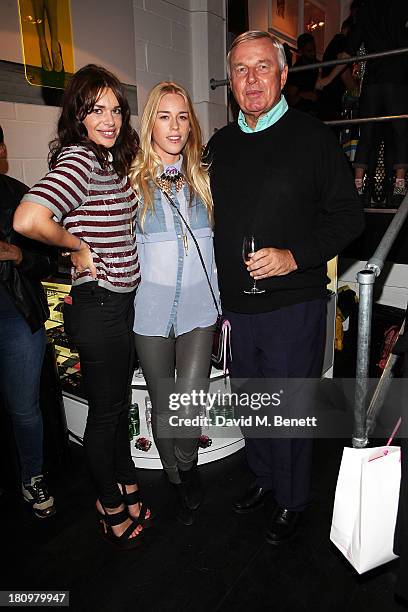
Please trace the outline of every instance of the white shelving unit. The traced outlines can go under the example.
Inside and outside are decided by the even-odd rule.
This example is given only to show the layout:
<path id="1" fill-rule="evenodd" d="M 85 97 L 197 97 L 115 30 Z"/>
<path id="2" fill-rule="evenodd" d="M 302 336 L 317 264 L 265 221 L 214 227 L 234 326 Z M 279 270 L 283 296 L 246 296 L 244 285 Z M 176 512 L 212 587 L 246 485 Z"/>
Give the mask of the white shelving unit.
<path id="1" fill-rule="evenodd" d="M 132 456 L 137 467 L 149 469 L 161 469 L 162 467 L 157 448 L 154 442 L 146 420 L 145 401 L 148 394 L 144 379 L 140 377 L 134 377 L 132 387 L 132 403 L 137 403 L 139 408 L 140 430 L 139 437 L 147 438 L 153 443 L 147 452 L 136 448 L 133 439 L 130 443 Z M 208 436 L 212 441 L 211 445 L 206 448 L 199 448 L 199 464 L 203 464 L 224 458 L 236 452 L 244 446 L 244 441 L 239 427 L 229 427 L 211 426 L 203 429 L 202 433 Z M 83 438 L 85 427 L 88 407 L 85 401 L 64 392 L 64 403 L 68 427 L 70 431 L 78 437 Z M 209 392 L 214 394 L 219 390 L 226 393 L 230 391 L 228 378 L 225 388 L 223 377 L 218 371 L 214 370 L 211 376 Z"/>

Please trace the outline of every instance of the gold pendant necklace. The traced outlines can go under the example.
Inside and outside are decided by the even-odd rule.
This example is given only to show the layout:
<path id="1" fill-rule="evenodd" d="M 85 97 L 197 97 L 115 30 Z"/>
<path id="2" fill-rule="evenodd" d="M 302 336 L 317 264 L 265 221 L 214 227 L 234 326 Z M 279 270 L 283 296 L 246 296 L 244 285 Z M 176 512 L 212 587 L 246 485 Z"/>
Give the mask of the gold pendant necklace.
<path id="1" fill-rule="evenodd" d="M 179 172 L 174 172 L 169 174 L 164 173 L 156 179 L 157 186 L 164 192 L 166 193 L 171 200 L 172 194 L 172 185 L 175 185 L 176 192 L 180 191 L 186 182 L 185 177 Z M 181 227 L 184 251 L 186 256 L 188 256 L 189 243 L 188 238 L 187 231 Z"/>
<path id="2" fill-rule="evenodd" d="M 189 246 L 187 233 L 185 232 L 183 232 L 183 246 L 184 244 L 185 255 L 188 256 L 188 250 Z"/>

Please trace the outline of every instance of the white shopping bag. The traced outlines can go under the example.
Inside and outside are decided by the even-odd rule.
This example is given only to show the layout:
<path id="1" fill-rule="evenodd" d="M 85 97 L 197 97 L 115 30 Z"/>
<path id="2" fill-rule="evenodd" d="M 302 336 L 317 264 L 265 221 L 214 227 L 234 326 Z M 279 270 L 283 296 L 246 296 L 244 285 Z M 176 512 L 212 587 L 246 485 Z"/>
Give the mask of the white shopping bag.
<path id="1" fill-rule="evenodd" d="M 393 552 L 393 544 L 398 504 L 401 472 L 400 459 L 400 447 L 394 446 L 362 449 L 344 448 L 336 489 L 330 539 L 346 557 L 357 571 L 359 575 L 397 557 Z"/>

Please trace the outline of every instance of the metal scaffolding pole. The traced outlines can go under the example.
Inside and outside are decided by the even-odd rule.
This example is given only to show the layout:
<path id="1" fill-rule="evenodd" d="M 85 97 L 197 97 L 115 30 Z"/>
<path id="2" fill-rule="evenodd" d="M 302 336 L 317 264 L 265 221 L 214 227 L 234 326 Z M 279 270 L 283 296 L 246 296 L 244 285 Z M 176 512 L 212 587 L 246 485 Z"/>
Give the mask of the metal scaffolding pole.
<path id="1" fill-rule="evenodd" d="M 408 194 L 404 199 L 394 218 L 383 237 L 374 254 L 366 264 L 366 268 L 358 273 L 357 278 L 359 285 L 359 308 L 357 350 L 356 383 L 354 405 L 354 424 L 352 444 L 356 448 L 364 448 L 368 442 L 367 412 L 369 360 L 371 339 L 371 329 L 374 285 L 376 278 L 380 275 L 389 252 L 400 230 L 408 215 Z M 374 412 L 373 401 L 369 406 Z M 382 396 L 377 393 L 378 399 Z M 370 429 L 372 425 L 370 421 L 369 425 Z"/>
<path id="2" fill-rule="evenodd" d="M 357 351 L 356 382 L 354 408 L 354 424 L 352 444 L 356 448 L 362 448 L 366 446 L 368 441 L 366 433 L 366 406 L 368 389 L 369 356 L 371 340 L 371 331 L 373 292 L 375 277 L 375 272 L 372 270 L 363 270 L 358 273 L 357 278 L 359 285 L 359 305 L 358 328 Z"/>
<path id="3" fill-rule="evenodd" d="M 377 278 L 380 275 L 386 259 L 393 244 L 398 235 L 400 230 L 406 219 L 408 214 L 408 194 L 404 199 L 382 239 L 373 255 L 366 264 L 366 268 L 371 269 L 375 272 Z"/>

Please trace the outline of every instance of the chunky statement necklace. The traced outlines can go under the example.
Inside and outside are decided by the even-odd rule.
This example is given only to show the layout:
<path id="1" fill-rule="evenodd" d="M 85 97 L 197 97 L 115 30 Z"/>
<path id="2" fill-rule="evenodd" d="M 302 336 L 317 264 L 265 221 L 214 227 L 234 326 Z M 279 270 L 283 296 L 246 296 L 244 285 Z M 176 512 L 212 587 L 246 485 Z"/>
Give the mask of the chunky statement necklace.
<path id="1" fill-rule="evenodd" d="M 180 191 L 186 182 L 185 177 L 181 174 L 177 168 L 170 166 L 156 180 L 157 184 L 162 191 L 166 193 L 168 198 L 171 198 L 171 190 L 173 185 L 175 186 L 176 192 Z M 185 254 L 187 257 L 189 245 L 188 242 L 188 237 L 186 231 L 182 228 L 183 243 Z"/>
<path id="2" fill-rule="evenodd" d="M 173 185 L 174 185 L 177 192 L 181 190 L 186 181 L 183 175 L 174 167 L 168 167 L 157 179 L 157 183 L 160 188 L 170 193 Z"/>

